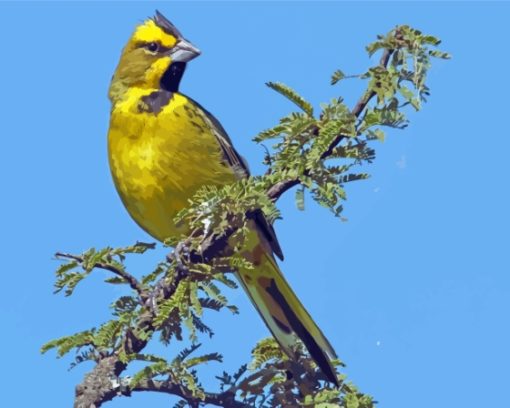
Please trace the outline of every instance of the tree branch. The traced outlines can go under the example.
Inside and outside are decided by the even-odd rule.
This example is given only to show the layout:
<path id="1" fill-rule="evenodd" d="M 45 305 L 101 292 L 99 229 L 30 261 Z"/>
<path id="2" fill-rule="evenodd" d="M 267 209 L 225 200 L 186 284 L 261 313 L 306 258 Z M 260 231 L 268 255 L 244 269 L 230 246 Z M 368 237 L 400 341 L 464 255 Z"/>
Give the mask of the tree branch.
<path id="1" fill-rule="evenodd" d="M 281 181 L 269 188 L 267 192 L 268 197 L 273 201 L 277 201 L 282 194 L 300 183 L 299 177 L 295 179 L 292 179 Z M 372 92 L 366 92 L 358 101 L 351 112 L 354 116 L 359 117 L 371 100 L 376 94 L 373 90 Z M 321 155 L 321 159 L 324 159 L 331 155 L 334 149 L 346 136 L 340 133 L 331 143 L 326 151 Z M 379 63 L 379 65 L 385 68 L 387 67 L 390 58 L 394 51 L 389 49 L 385 49 Z M 304 175 L 308 177 L 309 173 L 306 169 Z"/>
<path id="2" fill-rule="evenodd" d="M 165 300 L 172 297 L 183 279 L 189 275 L 186 268 L 176 267 L 174 278 L 169 280 L 163 279 L 159 281 L 154 292 L 148 295 L 134 277 L 126 272 L 102 263 L 98 263 L 93 266 L 111 271 L 127 280 L 132 278 L 132 288 L 143 295 L 145 302 L 143 306 L 147 309 L 147 316 L 138 320 L 135 328 L 127 330 L 120 343 L 127 355 L 138 353 L 145 348 L 149 340 L 148 338 L 141 338 L 135 333 L 143 333 L 156 330 L 152 323 L 156 313 L 155 305 L 159 299 Z M 85 375 L 83 382 L 76 387 L 74 408 L 98 408 L 104 403 L 110 401 L 116 396 L 126 392 L 121 390 L 112 380 L 119 378 L 120 374 L 126 369 L 127 363 L 122 362 L 117 352 L 100 359 L 92 371 Z M 57 252 L 56 256 L 75 260 L 83 263 L 83 257 Z M 169 261 L 180 258 L 183 246 L 178 246 L 169 257 Z M 141 292 L 136 289 L 140 288 Z"/>
<path id="3" fill-rule="evenodd" d="M 125 369 L 126 365 L 121 363 L 117 356 L 110 356 L 100 360 L 96 365 L 92 371 L 85 375 L 83 382 L 76 387 L 75 396 L 74 408 L 99 408 L 104 402 L 111 401 L 117 395 L 117 391 L 113 388 L 112 379 L 117 377 L 119 373 Z"/>
<path id="4" fill-rule="evenodd" d="M 111 272 L 125 280 L 133 290 L 135 290 L 142 298 L 146 297 L 146 292 L 140 282 L 132 275 L 125 271 L 108 264 L 98 262 L 94 264 L 93 268 L 96 268 L 110 271 Z M 85 261 L 82 257 L 66 253 L 57 252 L 54 257 L 60 258 L 71 259 L 76 261 L 81 264 Z"/>
<path id="5" fill-rule="evenodd" d="M 376 94 L 373 90 L 372 92 L 365 92 L 364 94 L 358 101 L 354 107 L 351 112 L 354 116 L 359 117 L 366 107 L 370 101 Z M 321 156 L 322 160 L 332 154 L 333 150 L 346 136 L 340 134 L 334 139 L 328 148 Z M 379 63 L 380 67 L 386 68 L 393 51 L 389 49 L 385 49 Z"/>
<path id="6" fill-rule="evenodd" d="M 130 390 L 135 391 L 150 391 L 164 393 L 178 396 L 189 402 L 195 402 L 198 404 L 202 403 L 214 405 L 222 407 L 243 408 L 252 408 L 252 405 L 246 404 L 235 399 L 235 393 L 228 391 L 220 393 L 212 393 L 206 392 L 203 400 L 194 397 L 190 391 L 180 385 L 173 383 L 169 381 L 147 380 L 143 380 Z"/>

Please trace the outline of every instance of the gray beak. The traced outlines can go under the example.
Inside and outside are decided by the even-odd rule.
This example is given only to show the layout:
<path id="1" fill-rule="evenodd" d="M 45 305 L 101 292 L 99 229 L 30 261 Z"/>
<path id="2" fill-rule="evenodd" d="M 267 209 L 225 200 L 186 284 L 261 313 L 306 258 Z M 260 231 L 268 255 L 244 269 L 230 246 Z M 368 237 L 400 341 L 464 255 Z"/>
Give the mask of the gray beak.
<path id="1" fill-rule="evenodd" d="M 177 43 L 171 50 L 169 54 L 173 62 L 187 62 L 193 59 L 201 54 L 201 51 L 190 43 L 188 40 L 180 39 Z"/>

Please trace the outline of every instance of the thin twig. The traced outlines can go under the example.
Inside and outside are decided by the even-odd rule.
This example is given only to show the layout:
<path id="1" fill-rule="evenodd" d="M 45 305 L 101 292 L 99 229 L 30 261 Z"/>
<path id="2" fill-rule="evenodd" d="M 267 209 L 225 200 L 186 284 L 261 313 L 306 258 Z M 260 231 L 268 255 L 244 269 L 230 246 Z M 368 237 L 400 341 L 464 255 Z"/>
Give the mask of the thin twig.
<path id="1" fill-rule="evenodd" d="M 96 268 L 110 271 L 111 272 L 125 280 L 130 286 L 134 290 L 142 297 L 146 296 L 146 292 L 140 282 L 132 275 L 125 271 L 115 267 L 115 266 L 104 263 L 99 262 L 94 264 L 93 268 Z M 66 253 L 56 252 L 55 257 L 75 260 L 81 264 L 85 261 L 82 257 Z"/>
<path id="2" fill-rule="evenodd" d="M 282 194 L 300 183 L 299 177 L 295 179 L 292 179 L 281 181 L 269 188 L 267 192 L 268 197 L 273 201 L 277 201 Z M 376 93 L 373 91 L 371 92 L 366 92 L 358 101 L 351 112 L 354 116 L 359 117 Z M 326 151 L 321 155 L 321 159 L 325 159 L 331 155 L 335 147 L 347 136 L 340 133 L 331 143 Z M 390 58 L 394 51 L 392 50 L 386 49 L 381 57 L 379 65 L 386 68 Z M 308 171 L 305 170 L 304 175 L 309 176 Z"/>
<path id="3" fill-rule="evenodd" d="M 376 94 L 373 90 L 370 92 L 365 92 L 355 105 L 351 112 L 354 116 L 359 117 L 366 107 L 371 100 Z M 321 155 L 321 160 L 331 155 L 335 147 L 347 136 L 340 134 L 333 140 L 327 150 Z M 380 66 L 386 68 L 393 51 L 389 49 L 385 49 L 379 63 Z"/>

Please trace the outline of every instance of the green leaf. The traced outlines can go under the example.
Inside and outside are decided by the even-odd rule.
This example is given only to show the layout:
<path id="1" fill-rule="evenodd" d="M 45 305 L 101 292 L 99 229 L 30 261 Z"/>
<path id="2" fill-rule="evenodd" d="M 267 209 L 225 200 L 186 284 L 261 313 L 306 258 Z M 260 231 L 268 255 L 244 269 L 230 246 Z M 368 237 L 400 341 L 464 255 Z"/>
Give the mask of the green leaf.
<path id="1" fill-rule="evenodd" d="M 229 259 L 229 265 L 235 270 L 243 269 L 247 269 L 251 270 L 255 268 L 254 267 L 253 263 L 249 261 L 244 257 L 238 254 L 233 254 Z M 235 286 L 227 285 L 227 286 L 235 288 L 237 287 L 237 284 L 233 285 Z"/>
<path id="2" fill-rule="evenodd" d="M 214 274 L 214 278 L 229 288 L 233 289 L 237 289 L 238 288 L 238 284 L 233 280 L 229 278 L 226 274 L 222 273 Z M 254 267 L 252 263 L 248 261 L 243 257 L 241 256 L 237 256 L 237 258 L 234 254 L 234 259 L 233 264 L 231 261 L 230 265 L 242 265 L 243 268 L 252 269 Z M 245 262 L 242 262 L 241 259 L 245 260 Z"/>
<path id="3" fill-rule="evenodd" d="M 126 281 L 126 280 L 119 276 L 113 276 L 115 277 L 110 277 L 104 280 L 105 283 L 114 284 L 126 284 L 130 283 Z"/>
<path id="4" fill-rule="evenodd" d="M 59 266 L 55 273 L 56 273 L 57 277 L 63 276 L 65 274 L 69 271 L 75 268 L 79 265 L 78 262 L 73 260 L 67 263 L 65 263 Z"/>
<path id="5" fill-rule="evenodd" d="M 334 85 L 344 78 L 345 78 L 345 74 L 340 70 L 336 70 L 333 74 L 331 78 L 331 85 Z"/>
<path id="6" fill-rule="evenodd" d="M 200 317 L 202 314 L 202 307 L 200 301 L 199 303 L 198 295 L 197 290 L 198 292 L 198 286 L 197 282 L 190 282 L 190 303 L 193 308 L 198 316 Z"/>
<path id="7" fill-rule="evenodd" d="M 295 200 L 298 210 L 303 211 L 304 211 L 305 207 L 304 202 L 304 187 L 301 187 L 296 190 Z"/>
<path id="8" fill-rule="evenodd" d="M 254 141 L 258 143 L 268 139 L 274 138 L 278 136 L 285 131 L 285 127 L 280 124 L 276 126 L 269 129 L 267 129 L 259 133 L 253 140 Z"/>
<path id="9" fill-rule="evenodd" d="M 82 266 L 87 272 L 91 272 L 96 266 L 96 264 L 104 261 L 104 257 L 112 251 L 112 248 L 106 247 L 96 252 L 95 248 L 91 248 L 90 250 L 83 254 L 83 259 Z"/>
<path id="10" fill-rule="evenodd" d="M 155 363 L 144 368 L 136 373 L 132 378 L 129 385 L 131 389 L 135 388 L 141 381 L 145 379 L 149 380 L 159 375 L 167 373 L 171 371 L 171 367 L 167 365 L 166 361 L 160 361 Z"/>
<path id="11" fill-rule="evenodd" d="M 221 354 L 214 352 L 197 357 L 191 358 L 185 361 L 183 365 L 187 368 L 190 368 L 200 364 L 206 363 L 212 361 L 223 362 L 223 358 Z"/>
<path id="12" fill-rule="evenodd" d="M 214 331 L 208 326 L 198 317 L 194 314 L 192 314 L 192 322 L 195 329 L 202 333 L 203 333 L 207 334 L 210 338 L 214 335 Z M 192 341 L 195 341 L 194 337 Z"/>
<path id="13" fill-rule="evenodd" d="M 181 399 L 175 404 L 174 404 L 173 408 L 185 408 L 185 407 L 189 406 L 187 401 Z"/>
<path id="14" fill-rule="evenodd" d="M 168 265 L 163 262 L 158 265 L 154 271 L 142 277 L 141 282 L 144 286 L 150 283 L 155 281 L 159 276 L 163 274 L 168 270 Z"/>
<path id="15" fill-rule="evenodd" d="M 85 350 L 80 351 L 80 346 L 76 351 L 76 356 L 74 357 L 74 361 L 72 362 L 71 363 L 69 367 L 69 371 L 74 368 L 78 365 L 84 362 L 89 361 L 97 361 L 98 356 L 94 349 L 90 347 Z"/>
<path id="16" fill-rule="evenodd" d="M 187 328 L 189 332 L 189 338 L 192 342 L 196 342 L 197 340 L 196 328 L 195 323 L 193 317 L 192 313 L 189 314 L 181 317 L 184 324 Z"/>
<path id="17" fill-rule="evenodd" d="M 370 129 L 367 130 L 367 139 L 370 140 L 379 140 L 380 142 L 384 142 L 385 140 L 385 132 L 378 128 L 374 130 Z"/>
<path id="18" fill-rule="evenodd" d="M 222 295 L 220 289 L 214 283 L 210 282 L 204 282 L 202 286 L 202 289 L 206 292 L 209 297 L 219 302 L 224 305 L 227 305 L 227 301 L 226 297 Z"/>
<path id="19" fill-rule="evenodd" d="M 155 327 L 161 327 L 171 315 L 174 310 L 178 308 L 177 302 L 174 296 L 164 301 L 158 305 L 158 314 L 154 319 L 154 323 Z"/>
<path id="20" fill-rule="evenodd" d="M 255 347 L 252 351 L 252 356 L 253 358 L 251 362 L 248 366 L 250 370 L 254 370 L 259 369 L 267 362 L 274 359 L 280 360 L 286 358 L 284 355 L 282 350 L 274 338 L 269 337 L 259 341 Z"/>
<path id="21" fill-rule="evenodd" d="M 239 314 L 239 310 L 237 306 L 233 305 L 226 305 L 226 308 L 230 310 L 233 314 Z"/>
<path id="22" fill-rule="evenodd" d="M 405 99 L 409 101 L 414 98 L 414 93 L 408 88 L 404 86 L 400 86 L 398 90 L 400 90 L 399 91 Z"/>
<path id="23" fill-rule="evenodd" d="M 350 174 L 344 175 L 339 177 L 339 183 L 343 184 L 349 182 L 355 181 L 368 179 L 369 177 L 369 175 L 365 173 L 360 173 L 356 174 Z"/>
<path id="24" fill-rule="evenodd" d="M 354 393 L 350 393 L 345 396 L 345 398 L 346 408 L 359 408 L 359 401 L 357 395 L 353 394 Z"/>
<path id="25" fill-rule="evenodd" d="M 410 102 L 414 109 L 417 111 L 421 109 L 421 103 L 419 98 L 412 98 Z"/>
<path id="26" fill-rule="evenodd" d="M 151 354 L 137 354 L 134 356 L 134 360 L 152 362 L 165 362 L 166 364 L 166 360 L 164 358 Z"/>
<path id="27" fill-rule="evenodd" d="M 266 83 L 267 86 L 281 94 L 294 103 L 306 113 L 311 117 L 313 117 L 313 109 L 312 105 L 308 102 L 294 90 L 283 83 L 273 82 Z"/>
<path id="28" fill-rule="evenodd" d="M 201 347 L 201 343 L 197 343 L 193 344 L 189 347 L 184 348 L 183 350 L 179 352 L 175 359 L 172 362 L 172 364 L 181 363 L 195 351 L 199 348 Z"/>
<path id="29" fill-rule="evenodd" d="M 202 307 L 218 311 L 222 309 L 224 305 L 220 302 L 214 299 L 208 298 L 199 298 Z"/>
<path id="30" fill-rule="evenodd" d="M 93 341 L 96 346 L 102 348 L 108 348 L 113 347 L 117 341 L 119 337 L 121 326 L 122 326 L 120 322 L 116 320 L 112 320 L 108 322 L 101 325 L 97 332 L 95 333 Z"/>
<path id="31" fill-rule="evenodd" d="M 437 50 L 429 50 L 429 55 L 433 57 L 444 59 L 451 59 L 451 54 Z"/>
<path id="32" fill-rule="evenodd" d="M 426 35 L 422 37 L 422 43 L 429 44 L 431 44 L 435 46 L 439 45 L 442 42 L 437 37 L 430 35 Z"/>
<path id="33" fill-rule="evenodd" d="M 59 277 L 55 283 L 55 288 L 54 293 L 57 293 L 65 289 L 64 294 L 65 296 L 69 296 L 73 294 L 75 288 L 84 278 L 88 276 L 88 273 L 72 272 L 67 272 L 60 277 Z"/>
<path id="34" fill-rule="evenodd" d="M 385 45 L 384 43 L 380 41 L 376 41 L 376 42 L 371 43 L 365 47 L 369 55 L 370 56 L 371 56 L 377 51 L 385 47 Z"/>
<path id="35" fill-rule="evenodd" d="M 135 311 L 140 305 L 138 301 L 134 297 L 125 295 L 120 297 L 111 304 L 111 308 L 113 309 L 115 315 L 119 316 L 124 313 L 130 313 Z"/>
<path id="36" fill-rule="evenodd" d="M 73 335 L 63 337 L 50 341 L 46 343 L 42 346 L 40 351 L 44 354 L 50 349 L 57 348 L 57 356 L 61 357 L 69 352 L 72 348 L 79 348 L 88 345 L 92 344 L 94 335 L 95 329 L 91 329 L 77 333 Z"/>

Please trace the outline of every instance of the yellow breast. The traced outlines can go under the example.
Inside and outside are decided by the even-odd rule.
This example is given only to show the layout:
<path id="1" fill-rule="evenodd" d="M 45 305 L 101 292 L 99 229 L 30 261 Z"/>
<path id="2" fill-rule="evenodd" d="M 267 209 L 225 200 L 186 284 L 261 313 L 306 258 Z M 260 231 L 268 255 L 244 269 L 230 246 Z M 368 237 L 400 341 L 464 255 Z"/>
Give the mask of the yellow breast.
<path id="1" fill-rule="evenodd" d="M 127 210 L 136 222 L 156 239 L 161 240 L 185 231 L 175 225 L 173 219 L 178 211 L 188 205 L 188 200 L 202 185 L 221 185 L 233 182 L 235 178 L 233 170 L 224 163 L 219 145 L 210 126 L 197 111 L 198 107 L 181 94 L 174 93 L 167 105 L 156 113 L 139 110 L 141 97 L 148 95 L 155 90 L 141 90 L 133 89 L 125 99 L 114 106 L 112 110 L 108 140 L 109 158 L 110 166 L 115 185 Z"/>

